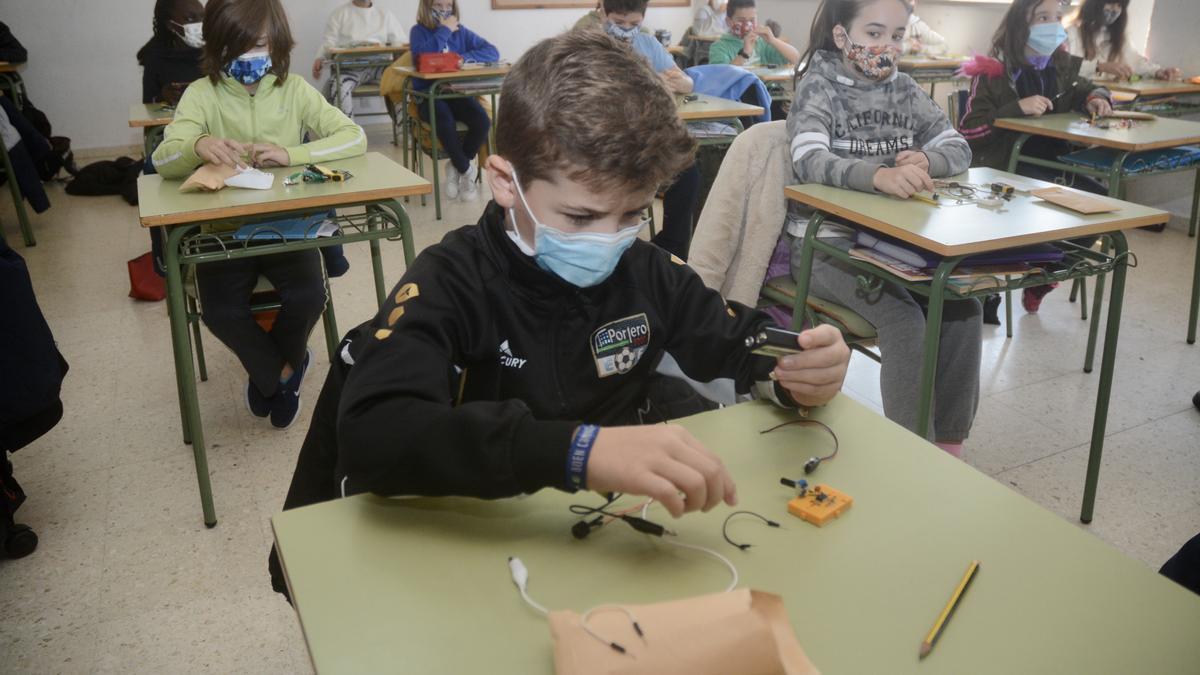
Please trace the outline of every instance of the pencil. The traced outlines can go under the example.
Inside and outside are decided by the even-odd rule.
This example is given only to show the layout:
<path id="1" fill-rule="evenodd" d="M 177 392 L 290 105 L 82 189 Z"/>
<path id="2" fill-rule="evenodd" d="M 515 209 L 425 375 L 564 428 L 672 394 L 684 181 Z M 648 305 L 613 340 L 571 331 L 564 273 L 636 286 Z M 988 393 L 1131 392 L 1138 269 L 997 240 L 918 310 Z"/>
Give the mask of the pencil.
<path id="1" fill-rule="evenodd" d="M 923 659 L 930 653 L 934 645 L 940 636 L 942 630 L 952 614 L 965 591 L 972 580 L 981 563 L 977 560 L 970 563 L 962 579 L 956 588 L 947 604 L 938 617 L 929 633 L 920 645 L 919 658 Z"/>
<path id="2" fill-rule="evenodd" d="M 938 199 L 935 192 L 932 196 L 928 196 L 918 193 L 913 193 L 910 198 L 936 206 L 939 205 Z"/>

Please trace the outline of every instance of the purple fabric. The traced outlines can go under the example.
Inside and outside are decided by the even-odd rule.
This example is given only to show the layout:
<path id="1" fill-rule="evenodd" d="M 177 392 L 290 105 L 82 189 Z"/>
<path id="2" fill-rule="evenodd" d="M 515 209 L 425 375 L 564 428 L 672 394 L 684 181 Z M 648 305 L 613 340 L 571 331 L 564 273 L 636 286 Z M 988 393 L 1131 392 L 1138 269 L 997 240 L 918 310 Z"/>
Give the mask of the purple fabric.
<path id="1" fill-rule="evenodd" d="M 788 236 L 785 232 L 780 237 L 770 259 L 764 279 L 764 283 L 768 280 L 783 276 L 790 276 L 791 272 L 790 265 L 790 245 Z M 779 305 L 772 305 L 763 309 L 779 326 L 790 327 L 792 320 L 792 312 L 790 308 Z"/>

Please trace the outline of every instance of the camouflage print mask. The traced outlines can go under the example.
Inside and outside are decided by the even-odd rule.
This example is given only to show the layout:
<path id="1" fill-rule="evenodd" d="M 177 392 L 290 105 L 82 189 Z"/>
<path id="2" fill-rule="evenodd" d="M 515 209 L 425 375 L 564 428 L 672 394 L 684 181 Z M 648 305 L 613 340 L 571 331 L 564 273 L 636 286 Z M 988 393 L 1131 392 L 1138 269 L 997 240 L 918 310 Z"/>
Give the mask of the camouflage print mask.
<path id="1" fill-rule="evenodd" d="M 876 81 L 881 81 L 889 77 L 895 69 L 895 64 L 899 54 L 898 48 L 892 45 L 876 46 L 866 46 L 854 42 L 842 26 L 836 26 L 835 29 L 844 40 L 843 53 L 848 62 L 852 64 L 857 71 L 867 78 Z"/>

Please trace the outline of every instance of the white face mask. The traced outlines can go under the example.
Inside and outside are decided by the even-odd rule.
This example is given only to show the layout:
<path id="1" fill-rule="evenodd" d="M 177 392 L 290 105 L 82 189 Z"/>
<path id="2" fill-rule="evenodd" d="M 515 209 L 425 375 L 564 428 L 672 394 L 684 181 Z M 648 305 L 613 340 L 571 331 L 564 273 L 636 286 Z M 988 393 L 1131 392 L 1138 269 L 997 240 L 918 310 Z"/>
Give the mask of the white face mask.
<path id="1" fill-rule="evenodd" d="M 175 31 L 176 33 L 187 46 L 193 48 L 200 48 L 204 46 L 204 42 L 202 28 L 202 22 L 197 22 L 182 24 L 171 22 L 183 32 Z"/>

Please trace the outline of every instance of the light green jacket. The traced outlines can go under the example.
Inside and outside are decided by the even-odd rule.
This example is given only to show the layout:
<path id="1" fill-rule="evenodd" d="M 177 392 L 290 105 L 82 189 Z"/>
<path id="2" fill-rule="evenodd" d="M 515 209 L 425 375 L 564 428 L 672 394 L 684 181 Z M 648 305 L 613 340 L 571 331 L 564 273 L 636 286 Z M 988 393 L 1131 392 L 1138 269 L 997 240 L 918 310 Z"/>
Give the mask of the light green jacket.
<path id="1" fill-rule="evenodd" d="M 367 139 L 362 129 L 335 107 L 329 104 L 319 92 L 298 75 L 291 75 L 277 88 L 274 74 L 268 74 L 261 81 L 255 96 L 250 96 L 242 84 L 226 76 L 215 85 L 206 77 L 189 85 L 179 103 L 173 122 L 166 127 L 164 139 L 153 154 L 152 161 L 159 174 L 168 179 L 186 177 L 203 163 L 195 151 L 196 142 L 205 136 L 233 139 L 244 143 L 261 142 L 276 144 L 286 149 L 292 165 L 327 161 L 360 155 L 366 151 Z M 302 143 L 306 130 L 315 141 Z"/>
<path id="2" fill-rule="evenodd" d="M 711 46 L 709 52 L 709 64 L 731 64 L 744 46 L 744 40 L 726 32 L 715 42 Z M 769 65 L 780 66 L 787 66 L 789 62 L 777 49 L 760 36 L 756 41 L 754 51 L 749 62 L 742 65 L 749 66 Z"/>

